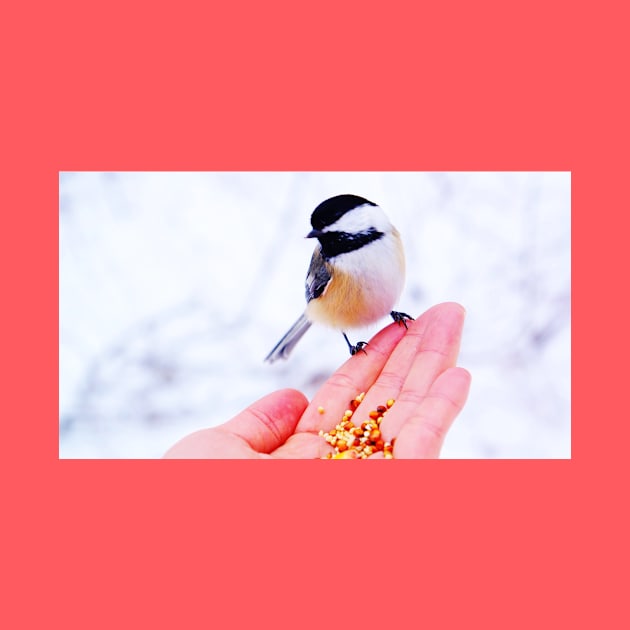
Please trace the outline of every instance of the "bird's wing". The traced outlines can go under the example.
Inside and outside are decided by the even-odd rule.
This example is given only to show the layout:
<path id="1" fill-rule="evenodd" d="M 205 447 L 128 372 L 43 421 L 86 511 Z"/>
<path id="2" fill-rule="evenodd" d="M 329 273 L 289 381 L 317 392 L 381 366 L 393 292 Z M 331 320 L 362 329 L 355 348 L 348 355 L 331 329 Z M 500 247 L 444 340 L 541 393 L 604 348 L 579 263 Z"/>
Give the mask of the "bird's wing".
<path id="1" fill-rule="evenodd" d="M 324 260 L 321 254 L 321 247 L 318 245 L 315 249 L 312 257 L 306 279 L 305 290 L 306 301 L 308 302 L 319 297 L 323 294 L 331 279 L 331 274 L 328 265 Z"/>

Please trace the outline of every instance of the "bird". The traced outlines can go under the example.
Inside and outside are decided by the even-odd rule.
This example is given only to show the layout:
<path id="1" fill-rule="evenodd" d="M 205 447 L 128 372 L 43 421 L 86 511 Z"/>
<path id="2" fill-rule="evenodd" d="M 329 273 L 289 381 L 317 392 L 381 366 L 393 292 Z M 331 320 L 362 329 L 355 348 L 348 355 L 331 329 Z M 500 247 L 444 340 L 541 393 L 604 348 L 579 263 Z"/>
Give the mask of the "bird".
<path id="1" fill-rule="evenodd" d="M 405 257 L 400 235 L 379 205 L 358 195 L 340 194 L 327 199 L 318 205 L 311 214 L 310 221 L 312 228 L 305 238 L 318 239 L 308 269 L 305 284 L 306 309 L 265 358 L 265 362 L 272 363 L 279 359 L 287 359 L 294 348 L 313 323 L 323 324 L 341 331 L 352 355 L 366 351 L 367 342 L 351 343 L 345 331 L 372 324 L 389 314 L 394 321 L 407 327 L 407 321 L 415 319 L 406 313 L 392 310 L 402 291 L 405 278 Z"/>

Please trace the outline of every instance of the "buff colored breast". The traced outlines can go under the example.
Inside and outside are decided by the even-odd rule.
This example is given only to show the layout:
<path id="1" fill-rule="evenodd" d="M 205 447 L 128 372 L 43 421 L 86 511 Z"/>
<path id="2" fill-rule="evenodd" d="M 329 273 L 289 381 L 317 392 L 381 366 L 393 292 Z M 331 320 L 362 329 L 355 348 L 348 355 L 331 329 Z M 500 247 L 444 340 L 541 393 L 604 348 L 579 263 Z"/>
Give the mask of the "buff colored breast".
<path id="1" fill-rule="evenodd" d="M 401 250 L 394 251 L 385 250 L 378 244 L 368 258 L 369 263 L 364 263 L 360 269 L 346 269 L 344 264 L 326 264 L 332 277 L 325 291 L 320 297 L 309 302 L 306 311 L 308 319 L 342 330 L 366 326 L 375 322 L 389 314 L 399 297 L 404 281 L 404 256 Z M 363 277 L 361 282 L 356 281 L 357 276 Z"/>

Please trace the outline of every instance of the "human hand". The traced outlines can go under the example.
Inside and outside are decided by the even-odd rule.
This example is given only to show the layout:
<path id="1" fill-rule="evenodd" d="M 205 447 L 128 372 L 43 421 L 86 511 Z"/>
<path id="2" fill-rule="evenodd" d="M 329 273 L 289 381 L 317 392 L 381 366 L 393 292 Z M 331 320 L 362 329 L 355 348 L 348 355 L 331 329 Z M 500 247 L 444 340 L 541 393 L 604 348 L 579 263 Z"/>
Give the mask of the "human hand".
<path id="1" fill-rule="evenodd" d="M 444 303 L 431 308 L 416 320 L 408 322 L 408 331 L 401 325 L 392 323 L 376 334 L 366 347 L 367 354 L 361 352 L 349 358 L 323 385 L 310 403 L 301 392 L 291 389 L 278 390 L 262 398 L 224 424 L 195 432 L 185 437 L 166 452 L 164 458 L 322 458 L 333 449 L 318 432 L 331 430 L 341 419 L 350 401 L 363 391 L 366 395 L 355 413 L 360 417 L 390 399 L 397 401 L 383 418 L 380 427 L 383 439 L 390 442 L 395 438 L 393 453 L 395 458 L 438 458 L 447 431 L 465 403 L 469 391 L 471 376 L 465 369 L 456 367 L 465 313 L 460 304 Z M 370 459 L 383 457 L 383 452 L 377 452 Z"/>

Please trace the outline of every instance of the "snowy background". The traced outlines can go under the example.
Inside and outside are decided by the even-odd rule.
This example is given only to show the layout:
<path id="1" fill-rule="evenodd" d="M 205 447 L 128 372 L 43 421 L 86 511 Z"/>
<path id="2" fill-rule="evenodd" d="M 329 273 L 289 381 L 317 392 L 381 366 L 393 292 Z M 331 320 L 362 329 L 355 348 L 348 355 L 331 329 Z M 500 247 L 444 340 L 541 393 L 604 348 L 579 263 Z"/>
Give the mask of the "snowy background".
<path id="1" fill-rule="evenodd" d="M 327 197 L 342 193 L 355 193 L 380 204 L 402 234 L 407 256 L 407 284 L 398 308 L 415 315 L 442 301 L 458 301 L 468 310 L 459 363 L 474 376 L 469 401 L 448 435 L 441 455 L 445 458 L 570 458 L 570 300 L 570 173 L 325 173 L 195 173 L 61 173 L 59 185 L 60 269 L 60 369 L 59 382 L 60 458 L 155 458 L 188 432 L 225 421 L 264 394 L 283 387 L 295 387 L 310 396 L 348 355 L 341 334 L 313 326 L 288 361 L 267 365 L 261 360 L 304 309 L 303 284 L 314 243 L 305 239 L 312 210 Z M 368 339 L 384 322 L 352 336 Z"/>

